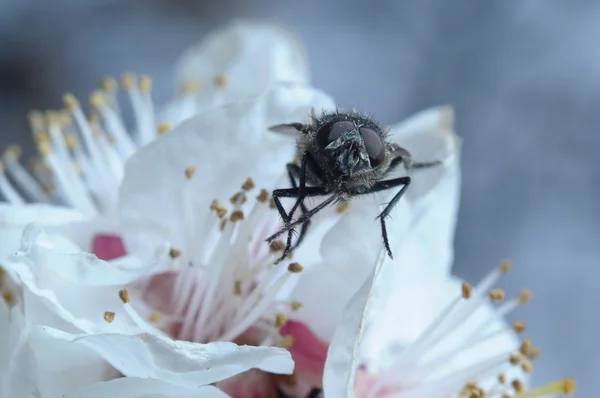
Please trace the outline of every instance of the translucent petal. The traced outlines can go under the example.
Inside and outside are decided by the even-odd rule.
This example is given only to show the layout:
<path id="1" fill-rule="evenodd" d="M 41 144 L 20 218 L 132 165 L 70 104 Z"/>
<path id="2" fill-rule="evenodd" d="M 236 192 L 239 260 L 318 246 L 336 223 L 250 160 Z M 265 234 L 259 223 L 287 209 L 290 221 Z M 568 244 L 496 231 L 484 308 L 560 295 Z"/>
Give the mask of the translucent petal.
<path id="1" fill-rule="evenodd" d="M 372 269 L 371 273 L 361 286 L 350 299 L 343 312 L 341 322 L 336 329 L 331 341 L 324 370 L 323 383 L 325 396 L 340 397 L 353 397 L 355 375 L 358 365 L 360 343 L 365 324 L 374 281 L 378 276 L 385 255 L 382 250 L 377 259 L 379 260 Z"/>
<path id="2" fill-rule="evenodd" d="M 20 205 L 11 205 L 0 202 L 0 261 L 4 262 L 7 258 L 18 250 L 23 229 L 28 223 L 37 222 L 46 225 L 58 225 L 78 221 L 83 219 L 83 215 L 74 210 L 67 208 L 42 204 Z"/>
<path id="3" fill-rule="evenodd" d="M 77 284 L 92 286 L 104 286 L 125 285 L 155 271 L 163 270 L 169 259 L 169 247 L 164 245 L 156 250 L 152 255 L 145 258 L 133 254 L 109 261 L 100 260 L 93 254 L 81 251 L 77 246 L 63 236 L 46 234 L 39 224 L 30 224 L 24 230 L 19 251 L 11 257 L 12 261 L 25 263 L 38 270 L 42 271 L 46 269 L 53 271 L 66 281 Z"/>
<path id="4" fill-rule="evenodd" d="M 235 20 L 208 34 L 198 45 L 188 50 L 181 58 L 177 70 L 177 79 L 182 83 L 193 81 L 199 83 L 202 90 L 219 91 L 221 96 L 230 98 L 262 93 L 273 83 L 279 81 L 291 81 L 308 83 L 310 76 L 308 57 L 301 39 L 293 32 L 282 25 L 267 21 Z M 221 75 L 226 79 L 226 84 L 215 84 L 215 78 Z"/>
<path id="5" fill-rule="evenodd" d="M 65 333 L 53 328 L 41 327 L 35 332 L 47 340 L 55 339 L 61 341 L 84 345 L 92 349 L 103 357 L 126 376 L 155 378 L 181 386 L 190 387 L 198 387 L 217 382 L 254 368 L 277 374 L 291 374 L 294 365 L 289 352 L 281 348 L 269 347 L 239 346 L 233 343 L 217 342 L 202 344 L 179 341 L 174 341 L 168 338 L 146 334 L 134 335 L 112 334 L 87 334 L 77 335 Z M 52 363 L 54 355 L 58 355 L 60 350 L 38 359 L 44 363 Z"/>

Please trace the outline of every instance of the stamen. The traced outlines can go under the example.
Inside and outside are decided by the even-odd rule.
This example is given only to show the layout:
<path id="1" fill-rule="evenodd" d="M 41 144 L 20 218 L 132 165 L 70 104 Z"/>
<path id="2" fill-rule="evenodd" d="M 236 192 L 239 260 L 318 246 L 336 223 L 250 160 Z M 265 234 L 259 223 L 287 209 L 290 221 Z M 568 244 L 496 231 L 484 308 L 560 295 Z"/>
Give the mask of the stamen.
<path id="1" fill-rule="evenodd" d="M 349 208 L 350 204 L 349 200 L 344 202 L 340 203 L 336 208 L 336 212 L 339 214 L 343 214 L 346 213 Z"/>
<path id="2" fill-rule="evenodd" d="M 119 292 L 119 297 L 124 304 L 130 303 L 129 302 L 129 294 L 127 290 L 128 289 L 120 289 Z"/>
<path id="3" fill-rule="evenodd" d="M 505 296 L 505 293 L 503 289 L 492 289 L 489 293 L 489 298 L 493 301 L 499 302 L 503 300 Z"/>
<path id="4" fill-rule="evenodd" d="M 169 256 L 173 259 L 175 259 L 181 256 L 181 250 L 173 248 L 172 247 L 169 251 Z"/>
<path id="5" fill-rule="evenodd" d="M 253 180 L 249 177 L 247 179 L 242 186 L 242 188 L 244 191 L 248 191 L 254 188 L 255 186 L 255 184 Z"/>
<path id="6" fill-rule="evenodd" d="M 111 323 L 113 322 L 115 317 L 115 313 L 113 312 L 106 311 L 105 313 L 104 311 L 104 320 L 109 323 Z"/>
<path id="7" fill-rule="evenodd" d="M 518 334 L 522 333 L 525 329 L 525 323 L 521 321 L 515 321 L 512 326 L 514 331 Z"/>
<path id="8" fill-rule="evenodd" d="M 282 240 L 277 240 L 270 243 L 269 248 L 270 252 L 274 253 L 281 252 L 285 249 L 285 245 Z"/>
<path id="9" fill-rule="evenodd" d="M 244 219 L 244 214 L 242 211 L 238 210 L 237 210 L 233 212 L 232 213 L 230 216 L 230 221 L 233 222 L 239 221 Z"/>
<path id="10" fill-rule="evenodd" d="M 185 175 L 188 180 L 192 178 L 196 170 L 196 168 L 192 166 L 185 168 Z"/>
<path id="11" fill-rule="evenodd" d="M 303 269 L 303 268 L 299 263 L 295 262 L 294 263 L 290 263 L 288 266 L 288 271 L 292 273 L 300 273 Z"/>
<path id="12" fill-rule="evenodd" d="M 574 394 L 576 388 L 576 384 L 574 378 L 566 378 L 566 379 L 558 381 L 527 391 L 518 393 L 514 398 L 538 398 L 546 396 L 550 396 L 556 394 L 561 394 L 570 396 Z"/>
<path id="13" fill-rule="evenodd" d="M 11 145 L 6 150 L 3 156 L 7 170 L 18 186 L 20 186 L 31 199 L 36 202 L 48 202 L 49 198 L 47 194 L 44 193 L 39 184 L 20 163 L 19 160 L 22 152 L 19 146 L 15 145 Z"/>
<path id="14" fill-rule="evenodd" d="M 0 193 L 4 196 L 5 200 L 12 204 L 19 205 L 23 204 L 26 202 L 15 189 L 6 177 L 4 171 L 5 169 L 3 163 L 0 162 Z"/>
<path id="15" fill-rule="evenodd" d="M 274 325 L 276 329 L 281 329 L 287 322 L 287 317 L 282 313 L 277 313 L 275 317 L 275 320 Z"/>
<path id="16" fill-rule="evenodd" d="M 259 194 L 256 199 L 260 202 L 263 203 L 264 203 L 268 200 L 268 196 L 269 194 L 267 190 L 263 189 L 262 188 Z"/>
<path id="17" fill-rule="evenodd" d="M 224 74 L 220 74 L 215 77 L 215 82 L 216 86 L 221 87 L 223 87 L 227 85 L 228 83 L 228 79 L 226 75 Z"/>
<path id="18" fill-rule="evenodd" d="M 163 124 L 159 124 L 157 128 L 157 133 L 158 135 L 162 135 L 167 132 L 173 128 L 173 126 L 169 124 L 161 123 Z"/>

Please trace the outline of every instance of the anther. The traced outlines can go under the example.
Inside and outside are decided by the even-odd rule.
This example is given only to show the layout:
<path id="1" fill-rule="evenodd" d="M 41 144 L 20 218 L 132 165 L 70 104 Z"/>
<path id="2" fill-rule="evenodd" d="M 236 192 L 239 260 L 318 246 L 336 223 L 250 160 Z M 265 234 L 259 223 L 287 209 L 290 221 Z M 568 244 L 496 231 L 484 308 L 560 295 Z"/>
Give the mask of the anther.
<path id="1" fill-rule="evenodd" d="M 173 259 L 180 257 L 182 253 L 181 250 L 173 248 L 172 247 L 169 251 L 169 256 Z"/>
<path id="2" fill-rule="evenodd" d="M 76 109 L 80 107 L 79 103 L 75 96 L 72 94 L 68 93 L 63 96 L 63 101 L 67 109 L 72 110 Z"/>
<path id="3" fill-rule="evenodd" d="M 488 293 L 489 297 L 492 301 L 499 302 L 503 300 L 505 296 L 505 291 L 502 289 L 493 289 Z"/>
<path id="4" fill-rule="evenodd" d="M 293 300 L 290 303 L 290 309 L 291 307 L 292 311 L 297 311 L 300 307 L 301 309 L 302 304 L 299 301 Z"/>
<path id="5" fill-rule="evenodd" d="M 117 88 L 117 84 L 116 80 L 112 77 L 110 76 L 106 76 L 101 80 L 100 85 L 100 89 L 110 93 L 115 92 Z"/>
<path id="6" fill-rule="evenodd" d="M 279 252 L 284 250 L 285 246 L 285 245 L 281 240 L 277 240 L 270 243 L 269 248 L 270 252 L 274 253 Z"/>
<path id="7" fill-rule="evenodd" d="M 233 292 L 234 296 L 241 296 L 242 293 L 241 290 L 242 281 L 240 280 L 236 280 L 234 283 L 234 287 Z"/>
<path id="8" fill-rule="evenodd" d="M 228 79 L 226 75 L 224 74 L 220 74 L 215 77 L 215 84 L 220 87 L 223 87 L 228 84 Z"/>
<path id="9" fill-rule="evenodd" d="M 122 88 L 128 91 L 132 89 L 134 87 L 136 79 L 135 75 L 131 73 L 126 73 L 121 76 L 120 80 Z"/>
<path id="10" fill-rule="evenodd" d="M 285 325 L 287 321 L 287 317 L 282 313 L 277 313 L 275 316 L 275 320 L 274 325 L 276 329 L 280 329 Z"/>
<path id="11" fill-rule="evenodd" d="M 300 273 L 303 269 L 303 268 L 299 263 L 295 262 L 288 264 L 288 271 L 292 273 Z"/>
<path id="12" fill-rule="evenodd" d="M 461 288 L 461 292 L 462 298 L 467 299 L 469 299 L 471 295 L 471 286 L 467 282 L 463 282 Z"/>
<path id="13" fill-rule="evenodd" d="M 512 326 L 513 330 L 518 334 L 522 333 L 525 329 L 525 325 L 524 322 L 520 321 L 515 321 Z"/>
<path id="14" fill-rule="evenodd" d="M 518 301 L 519 299 L 519 304 L 524 305 L 528 303 L 531 299 L 531 291 L 526 289 L 523 289 L 519 294 L 519 296 Z"/>
<path id="15" fill-rule="evenodd" d="M 126 290 L 128 289 L 120 289 L 119 292 L 119 297 L 124 304 L 130 303 L 129 302 L 130 300 L 128 291 Z"/>
<path id="16" fill-rule="evenodd" d="M 152 80 L 149 76 L 145 75 L 141 75 L 139 81 L 139 89 L 142 95 L 143 93 L 144 95 L 149 93 L 152 87 Z"/>
<path id="17" fill-rule="evenodd" d="M 194 166 L 190 166 L 185 169 L 185 176 L 188 180 L 192 178 L 196 170 L 196 169 Z"/>
<path id="18" fill-rule="evenodd" d="M 336 207 L 336 212 L 339 214 L 344 214 L 348 209 L 350 204 L 348 201 L 344 201 L 346 202 L 343 202 Z"/>
<path id="19" fill-rule="evenodd" d="M 261 189 L 259 194 L 256 199 L 260 202 L 263 203 L 265 203 L 268 199 L 268 191 L 264 189 Z"/>
<path id="20" fill-rule="evenodd" d="M 276 206 L 275 202 L 273 198 L 270 198 L 269 201 L 269 208 L 271 209 L 275 209 L 276 207 Z"/>
<path id="21" fill-rule="evenodd" d="M 148 320 L 153 323 L 158 323 L 160 319 L 160 313 L 156 311 L 152 311 L 149 316 Z"/>
<path id="22" fill-rule="evenodd" d="M 158 135 L 162 135 L 173 128 L 173 126 L 169 124 L 162 123 L 157 126 L 157 133 Z"/>
<path id="23" fill-rule="evenodd" d="M 531 340 L 529 339 L 523 339 L 523 340 L 520 345 L 519 350 L 519 352 L 523 355 L 528 357 L 530 352 L 531 352 L 532 346 Z"/>
<path id="24" fill-rule="evenodd" d="M 239 221 L 244 219 L 244 215 L 242 211 L 238 210 L 231 212 L 230 218 L 229 218 L 231 222 L 234 222 Z"/>
<path id="25" fill-rule="evenodd" d="M 246 202 L 246 197 L 244 193 L 242 192 L 238 192 L 235 194 L 229 199 L 231 204 L 242 204 Z"/>
<path id="26" fill-rule="evenodd" d="M 506 378 L 505 374 L 501 373 L 498 376 L 498 382 L 501 384 L 505 384 L 506 382 Z"/>
<path id="27" fill-rule="evenodd" d="M 530 361 L 526 360 L 523 360 L 521 367 L 522 371 L 527 374 L 527 373 L 531 373 L 533 370 L 533 365 Z"/>
<path id="28" fill-rule="evenodd" d="M 511 354 L 509 358 L 509 361 L 511 365 L 515 366 L 520 364 L 522 360 L 522 357 L 519 355 L 515 354 Z"/>
<path id="29" fill-rule="evenodd" d="M 90 95 L 89 102 L 91 106 L 95 108 L 99 108 L 102 107 L 105 102 L 103 93 L 99 91 L 95 91 Z"/>
<path id="30" fill-rule="evenodd" d="M 248 191 L 254 188 L 255 186 L 255 184 L 252 178 L 248 177 L 241 187 L 244 191 Z"/>
<path id="31" fill-rule="evenodd" d="M 516 393 L 521 393 L 524 389 L 522 382 L 516 379 L 514 380 L 513 380 L 511 384 L 512 384 L 513 388 L 514 389 Z"/>
<path id="32" fill-rule="evenodd" d="M 499 267 L 502 272 L 505 273 L 509 272 L 512 268 L 512 263 L 511 263 L 507 261 L 503 261 L 500 265 L 500 267 Z"/>
<path id="33" fill-rule="evenodd" d="M 115 313 L 113 312 L 106 311 L 105 313 L 104 311 L 104 316 L 103 316 L 105 321 L 109 323 L 113 322 L 113 321 L 115 317 Z"/>

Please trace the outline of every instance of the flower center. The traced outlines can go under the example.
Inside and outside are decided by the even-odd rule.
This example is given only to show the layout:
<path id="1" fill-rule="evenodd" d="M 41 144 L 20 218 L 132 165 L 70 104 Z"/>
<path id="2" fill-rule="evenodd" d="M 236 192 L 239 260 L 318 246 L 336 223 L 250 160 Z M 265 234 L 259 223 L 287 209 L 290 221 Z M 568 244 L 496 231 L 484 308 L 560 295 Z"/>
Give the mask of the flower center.
<path id="1" fill-rule="evenodd" d="M 503 290 L 492 288 L 496 281 L 512 267 L 509 263 L 503 263 L 473 288 L 467 283 L 463 283 L 460 296 L 448 305 L 433 321 L 416 340 L 402 350 L 386 370 L 377 375 L 377 381 L 367 396 L 372 398 L 386 389 L 396 391 L 399 397 L 416 393 L 435 396 L 446 396 L 448 391 L 459 391 L 459 396 L 471 397 L 499 397 L 511 391 L 520 392 L 523 388 L 519 379 L 507 380 L 506 374 L 511 368 L 518 367 L 521 374 L 531 372 L 533 368 L 531 362 L 539 354 L 539 350 L 532 347 L 530 340 L 524 339 L 520 345 L 483 356 L 478 351 L 484 352 L 497 344 L 507 346 L 500 339 L 504 336 L 523 333 L 525 326 L 523 322 L 514 322 L 509 328 L 492 324 L 494 320 L 505 315 L 520 305 L 526 304 L 530 299 L 530 291 L 524 290 L 515 298 L 499 306 L 493 315 L 488 315 L 482 319 L 483 307 L 489 303 L 496 304 L 503 302 L 505 294 Z M 490 385 L 483 386 L 472 380 L 477 380 Z"/>

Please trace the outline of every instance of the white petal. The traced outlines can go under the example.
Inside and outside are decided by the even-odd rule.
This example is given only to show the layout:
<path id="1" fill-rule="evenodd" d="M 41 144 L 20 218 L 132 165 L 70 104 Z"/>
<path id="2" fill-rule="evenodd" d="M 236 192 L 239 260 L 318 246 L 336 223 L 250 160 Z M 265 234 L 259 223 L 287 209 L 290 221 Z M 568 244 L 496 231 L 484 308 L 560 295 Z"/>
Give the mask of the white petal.
<path id="1" fill-rule="evenodd" d="M 359 346 L 370 301 L 374 282 L 378 275 L 384 260 L 385 254 L 382 250 L 376 264 L 372 269 L 371 274 L 364 282 L 360 288 L 351 298 L 344 310 L 341 324 L 337 327 L 330 344 L 324 371 L 323 382 L 325 396 L 332 397 L 353 397 L 354 381 L 359 359 Z"/>
<path id="2" fill-rule="evenodd" d="M 282 25 L 265 21 L 236 20 L 212 32 L 196 46 L 190 49 L 182 56 L 177 69 L 178 82 L 195 81 L 200 83 L 201 89 L 210 90 L 215 86 L 214 80 L 217 75 L 225 74 L 228 84 L 215 90 L 230 90 L 229 97 L 263 93 L 272 83 L 279 81 L 293 81 L 308 83 L 310 76 L 308 58 L 302 41 L 296 34 Z"/>
<path id="3" fill-rule="evenodd" d="M 392 128 L 392 140 L 409 150 L 416 161 L 427 161 L 442 160 L 443 165 L 423 170 L 411 171 L 412 182 L 405 196 L 412 207 L 413 224 L 407 238 L 411 241 L 403 244 L 421 247 L 421 264 L 430 270 L 430 275 L 445 277 L 450 270 L 453 259 L 453 242 L 460 195 L 460 141 L 454 132 L 452 107 L 444 106 L 424 110 Z"/>
<path id="4" fill-rule="evenodd" d="M 124 377 L 106 382 L 96 383 L 85 387 L 70 394 L 66 394 L 63 398 L 171 398 L 228 398 L 229 396 L 217 388 L 212 386 L 206 386 L 192 389 L 168 383 L 164 381 L 150 378 L 128 377 Z"/>
<path id="5" fill-rule="evenodd" d="M 99 260 L 94 254 L 84 252 L 63 236 L 46 234 L 39 224 L 30 224 L 25 229 L 23 233 L 20 250 L 10 260 L 24 263 L 35 269 L 48 269 L 54 271 L 63 279 L 68 282 L 90 286 L 104 286 L 125 285 L 156 270 L 163 269 L 169 258 L 169 246 L 159 247 L 152 255 L 145 258 L 134 255 L 129 255 L 110 261 Z"/>
<path id="6" fill-rule="evenodd" d="M 285 171 L 285 164 L 292 159 L 295 151 L 295 141 L 268 132 L 269 123 L 306 118 L 313 103 L 322 104 L 328 101 L 326 96 L 315 91 L 311 95 L 307 94 L 311 89 L 301 85 L 286 84 L 277 86 L 264 95 L 216 108 L 193 117 L 139 151 L 128 161 L 120 193 L 120 216 L 127 231 L 127 248 L 148 247 L 167 238 L 175 248 L 184 249 L 190 234 L 184 225 L 197 225 L 206 221 L 211 201 L 216 199 L 224 204 L 238 190 L 247 177 L 252 177 L 258 187 L 271 187 Z M 186 179 L 185 169 L 189 167 L 195 167 L 195 173 L 192 179 Z"/>
<path id="7" fill-rule="evenodd" d="M 62 332 L 56 329 L 41 327 L 36 331 L 49 339 L 53 339 L 82 344 L 94 350 L 120 371 L 127 376 L 155 378 L 185 387 L 200 387 L 228 378 L 253 368 L 276 374 L 290 374 L 293 370 L 293 362 L 288 351 L 280 348 L 268 347 L 239 346 L 233 343 L 217 342 L 202 344 L 179 341 L 174 341 L 168 338 L 146 334 L 134 335 L 112 334 L 91 334 L 75 335 Z M 54 356 L 49 354 L 46 358 L 41 358 L 40 361 L 50 364 Z"/>
<path id="8" fill-rule="evenodd" d="M 290 316 L 306 324 L 317 336 L 325 341 L 329 341 L 341 320 L 342 312 L 349 300 L 366 279 L 372 270 L 373 262 L 382 243 L 381 228 L 379 220 L 374 219 L 381 211 L 372 197 L 351 202 L 348 212 L 327 232 L 321 244 L 320 250 L 323 263 L 312 266 L 302 273 L 292 295 L 293 299 L 298 301 L 303 305 Z M 392 247 L 399 246 L 409 227 L 410 221 L 410 209 L 405 201 L 400 201 L 392 214 L 393 218 L 388 220 L 387 228 Z M 378 290 L 389 293 L 395 289 L 395 280 L 383 278 Z M 401 256 L 401 252 L 395 251 L 394 256 Z"/>
<path id="9" fill-rule="evenodd" d="M 64 239 L 52 238 L 45 239 L 43 232 L 35 236 L 36 228 L 32 226 L 31 241 L 25 241 L 32 248 L 28 251 L 21 252 L 5 265 L 6 270 L 17 280 L 22 283 L 27 323 L 34 326 L 41 324 L 54 326 L 66 330 L 81 330 L 89 332 L 111 331 L 118 332 L 139 332 L 139 330 L 128 316 L 118 295 L 118 291 L 123 285 L 114 285 L 102 286 L 103 283 L 81 284 L 98 271 L 92 270 L 92 266 L 96 261 L 88 262 L 85 254 L 76 252 L 71 256 L 84 258 L 81 262 L 74 261 L 68 256 L 61 257 L 60 251 L 46 256 L 43 250 L 52 251 L 55 243 L 59 247 L 69 247 L 70 243 Z M 105 311 L 115 312 L 115 319 L 110 324 L 104 320 Z M 108 275 L 113 271 L 107 266 L 98 265 L 98 269 L 104 269 Z M 97 275 L 101 278 L 117 280 L 116 278 Z M 127 277 L 130 273 L 120 273 Z M 123 277 L 123 281 L 130 279 Z"/>
<path id="10" fill-rule="evenodd" d="M 4 262 L 6 258 L 18 250 L 20 240 L 23 229 L 26 225 L 33 222 L 37 222 L 44 225 L 59 225 L 75 221 L 79 221 L 83 219 L 83 215 L 77 211 L 67 208 L 42 204 L 20 205 L 11 205 L 0 202 L 0 261 Z"/>

